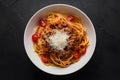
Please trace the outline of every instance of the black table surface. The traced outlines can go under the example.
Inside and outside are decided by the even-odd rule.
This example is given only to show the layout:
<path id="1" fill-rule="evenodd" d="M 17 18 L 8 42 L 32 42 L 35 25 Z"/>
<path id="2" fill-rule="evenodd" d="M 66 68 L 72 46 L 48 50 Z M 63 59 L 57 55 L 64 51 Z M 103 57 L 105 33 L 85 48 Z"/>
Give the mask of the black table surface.
<path id="1" fill-rule="evenodd" d="M 54 80 L 120 80 L 120 4 L 120 0 L 0 0 L 0 80 L 49 80 L 47 79 Z M 50 4 L 54 4 L 56 3 L 67 4 L 72 5 L 80 9 L 86 13 L 92 21 L 96 30 L 97 40 L 96 48 L 93 56 L 87 65 L 80 70 L 72 74 L 61 76 L 59 76 L 48 74 L 40 70 L 36 67 L 33 64 L 27 56 L 27 55 L 24 48 L 23 39 L 24 32 L 26 25 L 28 21 L 35 12 L 43 7 L 44 7 Z"/>

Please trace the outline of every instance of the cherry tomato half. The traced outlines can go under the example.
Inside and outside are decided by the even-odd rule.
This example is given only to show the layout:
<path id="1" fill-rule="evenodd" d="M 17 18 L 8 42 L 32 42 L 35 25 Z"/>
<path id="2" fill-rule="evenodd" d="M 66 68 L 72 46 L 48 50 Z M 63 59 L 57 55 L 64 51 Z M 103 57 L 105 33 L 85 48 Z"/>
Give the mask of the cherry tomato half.
<path id="1" fill-rule="evenodd" d="M 47 20 L 41 19 L 39 21 L 39 25 L 43 27 L 45 27 L 47 24 Z"/>
<path id="2" fill-rule="evenodd" d="M 83 54 L 87 53 L 86 52 L 86 48 L 82 49 L 80 52 Z"/>
<path id="3" fill-rule="evenodd" d="M 71 15 L 67 17 L 68 22 L 69 21 L 73 21 L 74 20 L 74 16 Z"/>
<path id="4" fill-rule="evenodd" d="M 49 62 L 49 59 L 47 55 L 46 54 L 42 54 L 41 57 L 42 62 L 47 63 Z"/>
<path id="5" fill-rule="evenodd" d="M 33 42 L 37 42 L 39 37 L 40 37 L 40 34 L 36 33 L 32 35 L 32 40 Z"/>
<path id="6" fill-rule="evenodd" d="M 75 59 L 79 59 L 81 55 L 79 55 L 81 54 L 77 52 L 73 52 L 73 55 Z"/>

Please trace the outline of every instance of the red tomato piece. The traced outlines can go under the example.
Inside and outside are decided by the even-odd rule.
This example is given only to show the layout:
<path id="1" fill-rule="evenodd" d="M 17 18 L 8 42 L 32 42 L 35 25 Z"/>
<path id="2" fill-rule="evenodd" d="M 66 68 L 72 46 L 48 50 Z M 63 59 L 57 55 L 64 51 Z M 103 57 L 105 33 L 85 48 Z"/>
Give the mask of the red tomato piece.
<path id="1" fill-rule="evenodd" d="M 81 49 L 78 51 L 82 54 L 85 54 L 86 52 L 86 46 L 81 45 Z"/>
<path id="2" fill-rule="evenodd" d="M 81 53 L 75 52 L 74 51 L 73 55 L 75 59 L 79 59 L 81 55 L 79 54 Z"/>
<path id="3" fill-rule="evenodd" d="M 45 27 L 47 24 L 47 20 L 41 19 L 39 21 L 39 25 L 43 27 Z"/>
<path id="4" fill-rule="evenodd" d="M 81 50 L 81 53 L 84 54 L 86 53 L 86 46 L 85 48 Z"/>
<path id="5" fill-rule="evenodd" d="M 74 20 L 74 16 L 71 15 L 67 17 L 68 22 L 69 21 L 73 21 Z"/>
<path id="6" fill-rule="evenodd" d="M 37 42 L 39 37 L 40 37 L 40 34 L 36 33 L 32 35 L 32 40 L 33 42 Z"/>
<path id="7" fill-rule="evenodd" d="M 44 63 L 48 63 L 49 61 L 49 59 L 47 55 L 46 54 L 42 54 L 41 57 L 42 62 Z"/>

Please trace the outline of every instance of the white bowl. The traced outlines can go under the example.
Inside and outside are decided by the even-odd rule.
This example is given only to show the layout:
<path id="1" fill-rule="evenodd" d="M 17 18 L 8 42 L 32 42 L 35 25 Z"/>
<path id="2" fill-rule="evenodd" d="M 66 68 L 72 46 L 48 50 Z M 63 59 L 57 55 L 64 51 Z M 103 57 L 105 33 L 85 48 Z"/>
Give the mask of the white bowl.
<path id="1" fill-rule="evenodd" d="M 34 14 L 29 21 L 26 27 L 24 34 L 24 43 L 25 49 L 27 53 L 28 56 L 35 66 L 36 66 L 43 71 L 51 74 L 58 75 L 63 75 L 72 73 L 80 69 L 87 64 L 90 59 L 92 56 L 95 48 L 96 42 L 96 36 L 94 27 L 91 21 L 85 13 L 79 9 L 70 5 L 64 4 L 53 4 L 48 6 L 47 6 L 41 9 Z M 37 54 L 34 50 L 33 47 L 33 43 L 31 39 L 32 34 L 35 32 L 35 29 L 37 25 L 37 23 L 40 17 L 45 17 L 49 12 L 53 12 L 51 11 L 63 13 L 71 15 L 80 16 L 83 24 L 87 30 L 87 35 L 90 41 L 90 44 L 87 49 L 86 54 L 81 57 L 81 58 L 77 63 L 73 64 L 66 68 L 61 68 L 53 66 L 45 66 L 42 62 L 38 55 Z"/>

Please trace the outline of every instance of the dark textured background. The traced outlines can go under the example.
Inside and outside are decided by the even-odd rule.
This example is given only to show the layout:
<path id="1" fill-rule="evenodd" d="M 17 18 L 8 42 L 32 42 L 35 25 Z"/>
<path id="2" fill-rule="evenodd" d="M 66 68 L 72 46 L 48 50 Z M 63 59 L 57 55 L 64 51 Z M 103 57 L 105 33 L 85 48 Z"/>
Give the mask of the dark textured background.
<path id="1" fill-rule="evenodd" d="M 120 80 L 120 0 L 0 0 L 0 80 L 50 80 Z M 23 40 L 24 30 L 28 21 L 33 14 L 38 10 L 43 7 L 54 3 L 63 3 L 72 5 L 84 11 L 90 18 L 95 26 L 97 38 L 97 43 L 96 48 L 94 54 L 92 58 L 86 66 L 80 70 L 72 74 L 63 76 L 56 76 L 45 73 L 40 70 L 33 65 L 27 56 L 24 47 Z"/>

